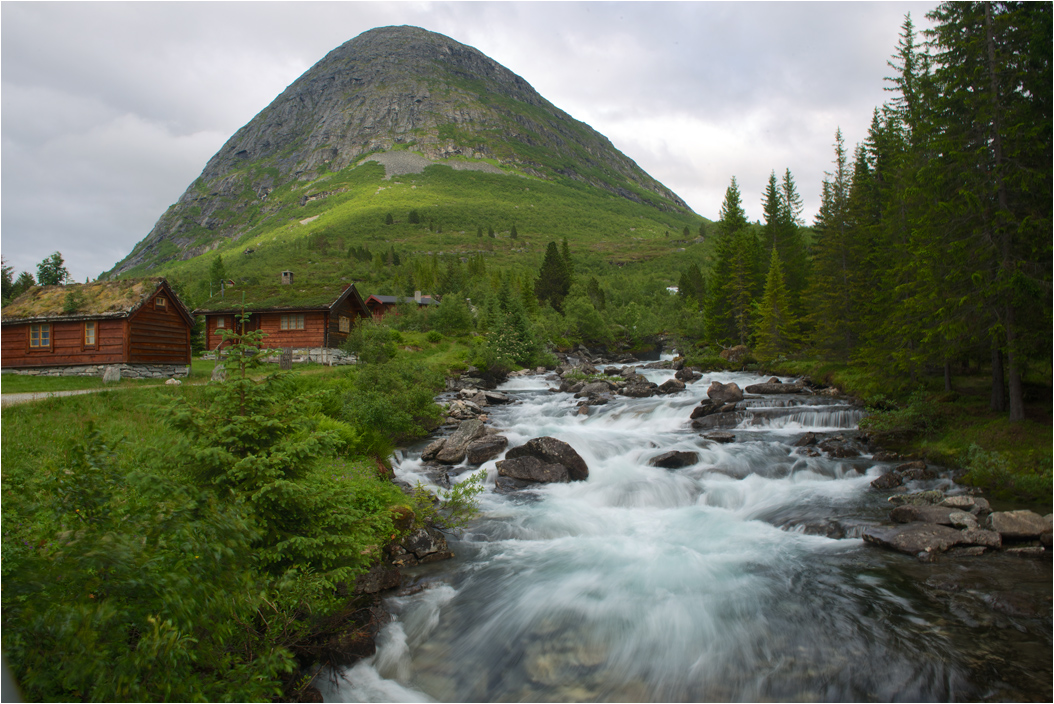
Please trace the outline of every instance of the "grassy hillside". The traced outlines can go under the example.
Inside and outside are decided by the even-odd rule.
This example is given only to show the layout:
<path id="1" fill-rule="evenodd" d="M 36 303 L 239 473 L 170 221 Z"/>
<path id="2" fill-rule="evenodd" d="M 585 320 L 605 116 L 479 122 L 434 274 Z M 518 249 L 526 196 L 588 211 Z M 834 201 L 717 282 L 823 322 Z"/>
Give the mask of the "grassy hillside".
<path id="1" fill-rule="evenodd" d="M 125 273 L 129 276 L 161 274 L 182 283 L 192 299 L 208 293 L 197 288 L 217 255 L 222 255 L 228 278 L 249 283 L 268 281 L 284 269 L 294 269 L 299 281 L 361 280 L 377 286 L 394 274 L 349 256 L 349 249 L 364 247 L 377 254 L 394 248 L 405 266 L 415 256 L 464 257 L 480 252 L 489 265 L 536 270 L 548 242 L 565 239 L 587 270 L 651 261 L 673 284 L 687 257 L 704 258 L 704 245 L 692 244 L 704 219 L 642 205 L 570 179 L 551 181 L 522 176 L 457 170 L 443 165 L 431 165 L 422 173 L 385 178 L 384 166 L 372 161 L 310 181 L 277 188 L 238 216 L 242 235 L 222 242 L 216 249 L 186 261 L 173 260 L 152 268 L 141 266 Z M 210 241 L 215 234 L 201 226 L 199 236 L 202 245 Z M 420 215 L 419 224 L 409 222 L 412 209 Z M 687 226 L 691 238 L 685 243 L 683 233 Z M 365 295 L 376 292 L 366 287 L 361 291 Z M 518 237 L 510 237 L 515 225 Z M 389 213 L 394 223 L 385 224 Z"/>

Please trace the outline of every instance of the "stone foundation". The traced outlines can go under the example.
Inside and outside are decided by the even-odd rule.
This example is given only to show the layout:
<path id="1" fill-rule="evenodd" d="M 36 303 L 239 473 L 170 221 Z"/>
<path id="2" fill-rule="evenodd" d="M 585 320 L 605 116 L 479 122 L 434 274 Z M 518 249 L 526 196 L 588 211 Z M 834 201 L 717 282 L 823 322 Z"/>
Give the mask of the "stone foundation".
<path id="1" fill-rule="evenodd" d="M 299 363 L 314 362 L 331 366 L 347 365 L 357 363 L 356 355 L 351 355 L 340 349 L 334 348 L 318 348 L 292 348 L 292 363 Z M 266 358 L 266 362 L 278 364 L 280 362 L 283 350 L 279 347 L 271 350 L 272 354 Z M 202 359 L 221 360 L 226 357 L 222 352 L 219 356 L 214 352 L 202 356 Z"/>
<path id="2" fill-rule="evenodd" d="M 108 368 L 117 368 L 120 372 L 120 377 L 124 379 L 133 378 L 154 378 L 161 379 L 187 377 L 190 372 L 190 365 L 152 364 L 101 364 L 99 365 L 80 365 L 11 369 L 2 369 L 3 374 L 11 374 L 37 376 L 65 376 L 102 377 Z"/>

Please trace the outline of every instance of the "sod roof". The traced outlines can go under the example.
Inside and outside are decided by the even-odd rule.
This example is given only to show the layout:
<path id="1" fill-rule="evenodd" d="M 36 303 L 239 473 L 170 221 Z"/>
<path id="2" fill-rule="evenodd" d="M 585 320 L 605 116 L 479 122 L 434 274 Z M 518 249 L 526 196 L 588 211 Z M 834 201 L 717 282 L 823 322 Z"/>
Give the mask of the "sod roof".
<path id="1" fill-rule="evenodd" d="M 329 310 L 349 289 L 351 296 L 357 299 L 360 306 L 366 310 L 358 293 L 353 284 L 346 289 L 344 284 L 316 284 L 310 283 L 282 284 L 278 283 L 263 285 L 238 285 L 227 287 L 222 295 L 215 295 L 204 304 L 195 309 L 194 314 L 221 313 L 238 313 L 244 308 L 248 312 Z"/>
<path id="2" fill-rule="evenodd" d="M 168 287 L 164 278 L 140 278 L 108 281 L 98 281 L 91 283 L 32 287 L 2 309 L 0 318 L 4 324 L 11 323 L 39 321 L 79 320 L 128 317 L 150 299 L 159 286 Z M 174 294 L 169 295 L 185 310 Z"/>

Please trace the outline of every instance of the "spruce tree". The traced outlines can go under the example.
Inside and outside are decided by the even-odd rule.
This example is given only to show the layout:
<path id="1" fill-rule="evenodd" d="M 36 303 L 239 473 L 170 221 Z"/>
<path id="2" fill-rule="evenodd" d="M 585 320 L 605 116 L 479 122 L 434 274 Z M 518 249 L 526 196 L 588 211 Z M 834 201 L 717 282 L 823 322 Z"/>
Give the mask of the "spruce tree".
<path id="1" fill-rule="evenodd" d="M 565 262 L 555 242 L 549 242 L 534 289 L 540 304 L 548 303 L 555 309 L 560 312 L 563 300 L 569 292 L 571 287 L 571 280 Z"/>
<path id="2" fill-rule="evenodd" d="M 772 359 L 791 350 L 798 340 L 798 321 L 792 307 L 789 293 L 784 281 L 782 266 L 777 249 L 772 247 L 764 293 L 758 312 L 758 318 L 755 335 L 755 351 L 758 358 L 764 360 Z"/>

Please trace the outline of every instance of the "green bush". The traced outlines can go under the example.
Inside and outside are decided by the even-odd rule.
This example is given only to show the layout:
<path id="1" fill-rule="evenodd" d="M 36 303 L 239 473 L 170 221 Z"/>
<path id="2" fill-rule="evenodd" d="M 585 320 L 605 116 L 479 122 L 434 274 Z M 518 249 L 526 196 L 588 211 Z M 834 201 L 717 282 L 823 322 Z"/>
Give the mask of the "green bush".
<path id="1" fill-rule="evenodd" d="M 1031 473 L 1015 472 L 1005 454 L 995 451 L 986 451 L 974 443 L 968 448 L 963 466 L 967 470 L 964 479 L 966 483 L 984 488 L 1003 498 L 1020 498 L 1050 497 L 1052 490 L 1052 461 L 1050 456 L 1045 457 L 1038 471 Z"/>
<path id="2" fill-rule="evenodd" d="M 357 356 L 360 362 L 371 364 L 377 364 L 387 362 L 397 354 L 397 333 L 386 324 L 369 319 L 356 322 L 343 345 L 344 350 Z"/>
<path id="3" fill-rule="evenodd" d="M 442 376 L 419 363 L 399 358 L 385 365 L 369 365 L 355 370 L 351 386 L 344 394 L 342 418 L 362 432 L 364 439 L 357 451 L 386 458 L 396 443 L 422 437 L 438 426 L 443 413 L 433 398 L 444 386 Z"/>
<path id="4" fill-rule="evenodd" d="M 937 430 L 941 424 L 940 408 L 922 391 L 913 392 L 904 406 L 890 408 L 889 400 L 879 396 L 873 398 L 870 413 L 860 421 L 859 428 L 880 435 L 925 435 Z"/>
<path id="5" fill-rule="evenodd" d="M 436 330 L 431 330 L 426 334 L 425 339 L 429 342 L 435 344 L 439 342 L 443 339 L 443 334 Z"/>

